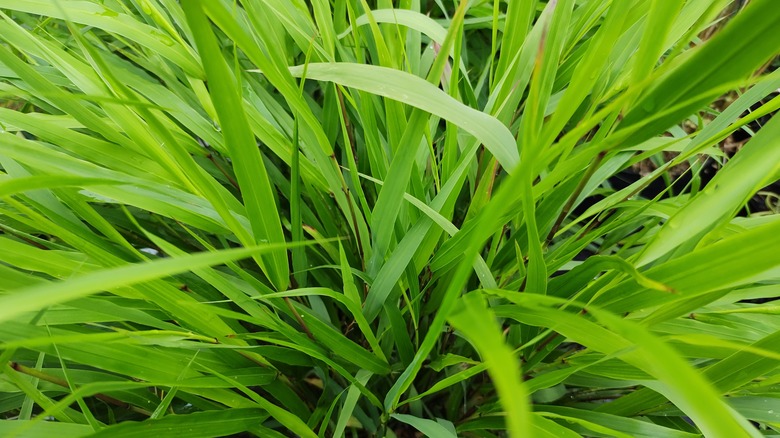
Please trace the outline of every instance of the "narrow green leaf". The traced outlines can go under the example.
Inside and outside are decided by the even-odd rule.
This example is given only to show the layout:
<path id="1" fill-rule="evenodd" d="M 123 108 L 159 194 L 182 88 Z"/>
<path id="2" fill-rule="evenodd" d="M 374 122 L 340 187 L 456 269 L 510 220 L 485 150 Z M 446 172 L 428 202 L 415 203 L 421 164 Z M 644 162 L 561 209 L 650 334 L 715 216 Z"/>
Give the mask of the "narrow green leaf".
<path id="1" fill-rule="evenodd" d="M 453 438 L 457 437 L 457 435 L 436 421 L 416 417 L 411 415 L 403 414 L 392 414 L 391 417 L 397 420 L 410 425 L 426 436 L 430 437 Z"/>
<path id="2" fill-rule="evenodd" d="M 91 436 L 97 438 L 115 437 L 120 438 L 131 438 L 136 437 L 140 434 L 152 434 L 157 437 L 164 438 L 173 438 L 185 436 L 196 438 L 209 438 L 241 433 L 251 429 L 253 425 L 263 421 L 268 416 L 261 409 L 246 409 L 233 409 L 217 411 L 197 412 L 185 415 L 169 415 L 159 419 L 148 420 L 141 422 L 126 421 L 110 427 L 105 428 Z"/>
<path id="3" fill-rule="evenodd" d="M 9 437 L 14 436 L 16 429 L 24 430 L 24 438 L 49 438 L 53 436 L 64 438 L 79 438 L 93 435 L 94 431 L 90 426 L 81 424 L 54 422 L 46 422 L 36 421 L 32 424 L 34 420 L 2 420 L 0 423 L 0 434 Z"/>
<path id="4" fill-rule="evenodd" d="M 234 166 L 256 242 L 283 243 L 285 239 L 280 222 L 272 186 L 261 155 L 250 127 L 242 103 L 240 89 L 221 54 L 217 41 L 202 10 L 201 1 L 188 1 L 182 5 L 193 31 L 212 91 L 211 93 L 228 149 L 232 157 Z M 289 270 L 286 250 L 276 250 L 263 258 L 264 268 L 278 290 L 285 290 L 289 283 Z"/>
<path id="5" fill-rule="evenodd" d="M 647 371 L 662 379 L 666 391 L 665 395 L 682 410 L 701 428 L 705 436 L 718 436 L 722 435 L 737 437 L 750 436 L 757 437 L 762 435 L 740 415 L 729 409 L 712 385 L 679 356 L 673 349 L 637 326 L 608 313 L 590 310 L 609 327 L 638 346 L 637 353 L 638 359 L 643 358 L 646 362 Z"/>
<path id="6" fill-rule="evenodd" d="M 191 255 L 143 263 L 127 265 L 95 272 L 56 283 L 28 287 L 0 297 L 0 322 L 12 319 L 25 312 L 40 310 L 55 304 L 69 301 L 103 291 L 140 283 L 188 271 L 192 269 L 220 264 L 278 249 L 281 245 L 267 245 L 259 247 L 234 249 Z"/>
<path id="7" fill-rule="evenodd" d="M 309 79 L 334 82 L 349 87 L 372 93 L 405 103 L 440 117 L 455 124 L 481 141 L 505 168 L 511 172 L 519 162 L 514 138 L 508 129 L 496 119 L 484 113 L 468 107 L 454 99 L 440 89 L 423 79 L 405 72 L 383 67 L 341 62 L 343 63 L 314 63 L 306 65 L 306 75 Z M 303 66 L 290 67 L 291 73 L 298 78 L 303 75 Z"/>
<path id="8" fill-rule="evenodd" d="M 780 26 L 780 16 L 776 12 L 776 3 L 772 0 L 758 0 L 752 2 L 726 25 L 724 29 L 700 47 L 680 65 L 668 74 L 659 79 L 658 85 L 652 87 L 623 118 L 621 126 L 627 128 L 646 120 L 663 108 L 674 108 L 662 117 L 653 118 L 638 131 L 634 132 L 625 144 L 635 144 L 661 132 L 716 98 L 721 92 L 722 85 L 744 80 L 780 51 L 780 33 L 772 31 Z"/>
<path id="9" fill-rule="evenodd" d="M 774 116 L 737 154 L 713 179 L 705 188 L 682 209 L 669 219 L 642 253 L 639 264 L 646 264 L 662 256 L 690 239 L 702 237 L 702 233 L 713 229 L 729 220 L 744 203 L 757 191 L 771 181 L 780 170 L 780 118 Z"/>
<path id="10" fill-rule="evenodd" d="M 470 340 L 482 357 L 496 386 L 500 401 L 507 416 L 508 430 L 511 436 L 521 437 L 526 436 L 531 436 L 530 425 L 530 412 L 528 392 L 522 382 L 518 362 L 510 348 L 505 344 L 499 328 L 495 321 L 495 316 L 488 310 L 480 293 L 473 293 L 463 296 L 458 305 L 449 316 L 450 322 Z"/>

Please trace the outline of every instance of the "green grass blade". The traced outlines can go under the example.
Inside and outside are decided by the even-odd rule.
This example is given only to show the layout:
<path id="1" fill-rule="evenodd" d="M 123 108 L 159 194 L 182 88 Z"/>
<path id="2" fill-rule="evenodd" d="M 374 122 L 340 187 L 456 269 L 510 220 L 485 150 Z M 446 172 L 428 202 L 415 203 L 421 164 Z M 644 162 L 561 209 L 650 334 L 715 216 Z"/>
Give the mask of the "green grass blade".
<path id="1" fill-rule="evenodd" d="M 484 113 L 465 106 L 425 80 L 404 72 L 383 67 L 346 63 L 313 63 L 306 66 L 306 77 L 312 80 L 329 81 L 399 101 L 418 108 L 452 122 L 481 141 L 506 169 L 514 169 L 519 162 L 514 139 L 508 129 L 496 119 Z M 290 67 L 292 75 L 299 77 L 303 75 L 303 66 Z"/>
<path id="2" fill-rule="evenodd" d="M 431 437 L 453 438 L 457 436 L 457 435 L 436 421 L 420 418 L 405 414 L 392 414 L 391 418 L 410 425 L 426 436 Z"/>
<path id="3" fill-rule="evenodd" d="M 483 297 L 478 293 L 472 293 L 461 298 L 460 304 L 453 310 L 449 317 L 450 321 L 456 329 L 464 333 L 473 344 L 482 357 L 487 366 L 489 374 L 496 385 L 502 405 L 506 413 L 509 435 L 518 437 L 530 436 L 530 410 L 527 391 L 521 380 L 521 374 L 519 366 L 512 365 L 516 360 L 510 348 L 505 344 L 493 315 L 485 305 Z"/>
<path id="4" fill-rule="evenodd" d="M 107 437 L 129 438 L 136 437 L 140 434 L 152 434 L 156 436 L 170 438 L 185 436 L 196 438 L 209 438 L 241 433 L 249 430 L 267 417 L 261 409 L 244 408 L 219 411 L 200 412 L 184 415 L 170 415 L 163 418 L 141 422 L 126 422 L 105 428 L 99 432 L 91 435 L 96 438 Z"/>
<path id="5" fill-rule="evenodd" d="M 712 39 L 702 46 L 682 64 L 660 80 L 658 84 L 640 98 L 639 102 L 626 115 L 621 123 L 621 127 L 628 127 L 642 121 L 663 108 L 676 108 L 644 126 L 627 140 L 627 144 L 634 144 L 660 132 L 702 106 L 710 102 L 720 94 L 720 85 L 745 80 L 752 73 L 780 50 L 780 34 L 768 30 L 780 27 L 780 15 L 776 14 L 776 4 L 771 0 L 762 0 L 753 2 Z"/>
<path id="6" fill-rule="evenodd" d="M 227 250 L 191 255 L 164 260 L 123 266 L 99 271 L 56 283 L 25 288 L 0 298 L 0 321 L 10 320 L 25 312 L 44 309 L 48 306 L 87 296 L 102 291 L 140 283 L 203 267 L 220 264 L 235 260 L 278 249 L 276 244 L 259 247 Z"/>
<path id="7" fill-rule="evenodd" d="M 713 178 L 712 182 L 687 205 L 671 218 L 661 230 L 654 241 L 649 244 L 641 256 L 639 263 L 646 264 L 662 256 L 691 238 L 700 237 L 705 232 L 715 228 L 731 218 L 742 205 L 756 192 L 772 180 L 773 176 L 780 172 L 780 144 L 777 139 L 780 138 L 780 118 L 773 117 L 754 138 L 749 141 L 726 167 Z M 705 221 L 705 217 L 712 218 Z"/>
<path id="8" fill-rule="evenodd" d="M 210 84 L 213 90 L 212 95 L 226 143 L 233 159 L 234 166 L 256 242 L 283 243 L 285 239 L 280 222 L 272 186 L 243 108 L 240 90 L 224 59 L 220 54 L 220 50 L 199 2 L 186 2 L 183 7 L 193 31 Z M 263 257 L 265 270 L 277 289 L 282 290 L 286 289 L 289 283 L 289 271 L 286 251 L 278 250 Z"/>

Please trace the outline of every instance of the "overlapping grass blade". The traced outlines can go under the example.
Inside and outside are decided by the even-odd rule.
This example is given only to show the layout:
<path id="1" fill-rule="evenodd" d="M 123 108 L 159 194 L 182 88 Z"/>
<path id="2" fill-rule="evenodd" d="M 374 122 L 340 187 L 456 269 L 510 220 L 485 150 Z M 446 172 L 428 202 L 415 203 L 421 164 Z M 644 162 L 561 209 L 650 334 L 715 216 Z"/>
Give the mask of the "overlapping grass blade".
<path id="1" fill-rule="evenodd" d="M 511 133 L 502 123 L 486 114 L 463 105 L 424 80 L 404 72 L 381 67 L 348 63 L 327 64 L 313 63 L 306 66 L 306 77 L 313 80 L 330 81 L 397 100 L 436 115 L 446 120 L 451 121 L 480 140 L 496 157 L 505 168 L 514 169 L 519 162 L 518 156 Z M 290 68 L 292 74 L 300 77 L 305 69 L 301 66 Z"/>
<path id="2" fill-rule="evenodd" d="M 256 242 L 284 243 L 285 239 L 280 222 L 273 191 L 260 153 L 257 147 L 243 108 L 240 90 L 224 59 L 220 54 L 220 50 L 206 19 L 199 2 L 188 2 L 183 5 L 195 37 L 208 79 L 213 89 L 212 95 L 226 143 L 233 160 L 235 170 Z M 278 290 L 285 290 L 290 280 L 286 251 L 277 250 L 264 258 L 264 268 Z"/>
<path id="3" fill-rule="evenodd" d="M 235 249 L 184 256 L 166 260 L 122 266 L 112 269 L 103 270 L 66 280 L 57 283 L 30 287 L 0 297 L 0 321 L 7 321 L 25 312 L 44 309 L 48 306 L 79 298 L 103 291 L 144 282 L 207 266 L 219 264 L 278 249 L 279 245 L 266 245 L 258 247 Z"/>
<path id="4" fill-rule="evenodd" d="M 770 0 L 605 1 L 593 0 L 494 1 L 284 0 L 152 0 L 0 1 L 0 363 L 0 434 L 81 436 L 141 434 L 215 436 L 386 436 L 422 433 L 434 436 L 739 436 L 771 433 L 777 424 L 778 279 L 776 186 L 779 97 L 777 15 Z"/>
<path id="5" fill-rule="evenodd" d="M 497 326 L 493 321 L 494 317 L 484 304 L 483 297 L 476 292 L 462 297 L 460 306 L 455 308 L 450 315 L 449 319 L 456 329 L 464 333 L 475 346 L 485 362 L 500 395 L 502 404 L 507 417 L 507 430 L 513 436 L 530 436 L 530 412 L 527 393 L 521 380 L 521 374 L 518 367 L 514 365 L 515 359 L 511 351 L 504 343 Z"/>

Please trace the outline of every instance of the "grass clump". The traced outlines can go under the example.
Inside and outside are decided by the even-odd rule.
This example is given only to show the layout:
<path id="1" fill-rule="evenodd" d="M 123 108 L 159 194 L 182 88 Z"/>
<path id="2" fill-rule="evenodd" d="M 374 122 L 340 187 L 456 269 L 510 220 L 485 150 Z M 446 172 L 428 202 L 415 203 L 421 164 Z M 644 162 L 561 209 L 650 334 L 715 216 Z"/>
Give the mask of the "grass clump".
<path id="1" fill-rule="evenodd" d="M 0 110 L 0 396 L 2 436 L 368 436 L 375 437 L 612 436 L 617 437 L 772 436 L 780 425 L 779 375 L 780 220 L 769 212 L 737 215 L 755 194 L 780 176 L 780 119 L 776 118 L 780 72 L 767 67 L 780 48 L 780 18 L 775 0 L 602 1 L 241 0 L 0 0 L 0 88 L 7 103 Z M 749 138 L 732 159 L 718 145 L 737 131 Z M 650 170 L 625 183 L 632 169 L 650 161 Z M 734 99 L 726 108 L 709 105 L 727 93 Z M 714 162 L 721 168 L 713 178 L 701 172 Z"/>

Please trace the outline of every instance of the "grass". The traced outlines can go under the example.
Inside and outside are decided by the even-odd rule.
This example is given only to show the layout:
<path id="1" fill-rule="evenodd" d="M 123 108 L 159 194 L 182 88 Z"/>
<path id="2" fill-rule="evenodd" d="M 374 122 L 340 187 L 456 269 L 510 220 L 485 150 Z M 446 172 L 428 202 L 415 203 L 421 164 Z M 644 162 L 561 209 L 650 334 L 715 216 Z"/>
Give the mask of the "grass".
<path id="1" fill-rule="evenodd" d="M 774 0 L 600 1 L 241 0 L 0 0 L 0 286 L 0 436 L 11 437 L 257 436 L 478 437 L 715 437 L 776 436 L 780 430 L 780 318 L 780 219 L 770 211 L 739 214 L 755 194 L 780 177 L 780 103 L 780 71 L 766 67 L 780 53 L 780 15 Z M 724 140 L 743 131 L 750 138 L 732 158 L 719 147 Z M 651 171 L 625 186 L 618 183 L 631 169 L 652 161 Z M 721 168 L 712 179 L 702 171 L 713 162 Z M 723 95 L 734 96 L 727 107 L 711 105 Z"/>

